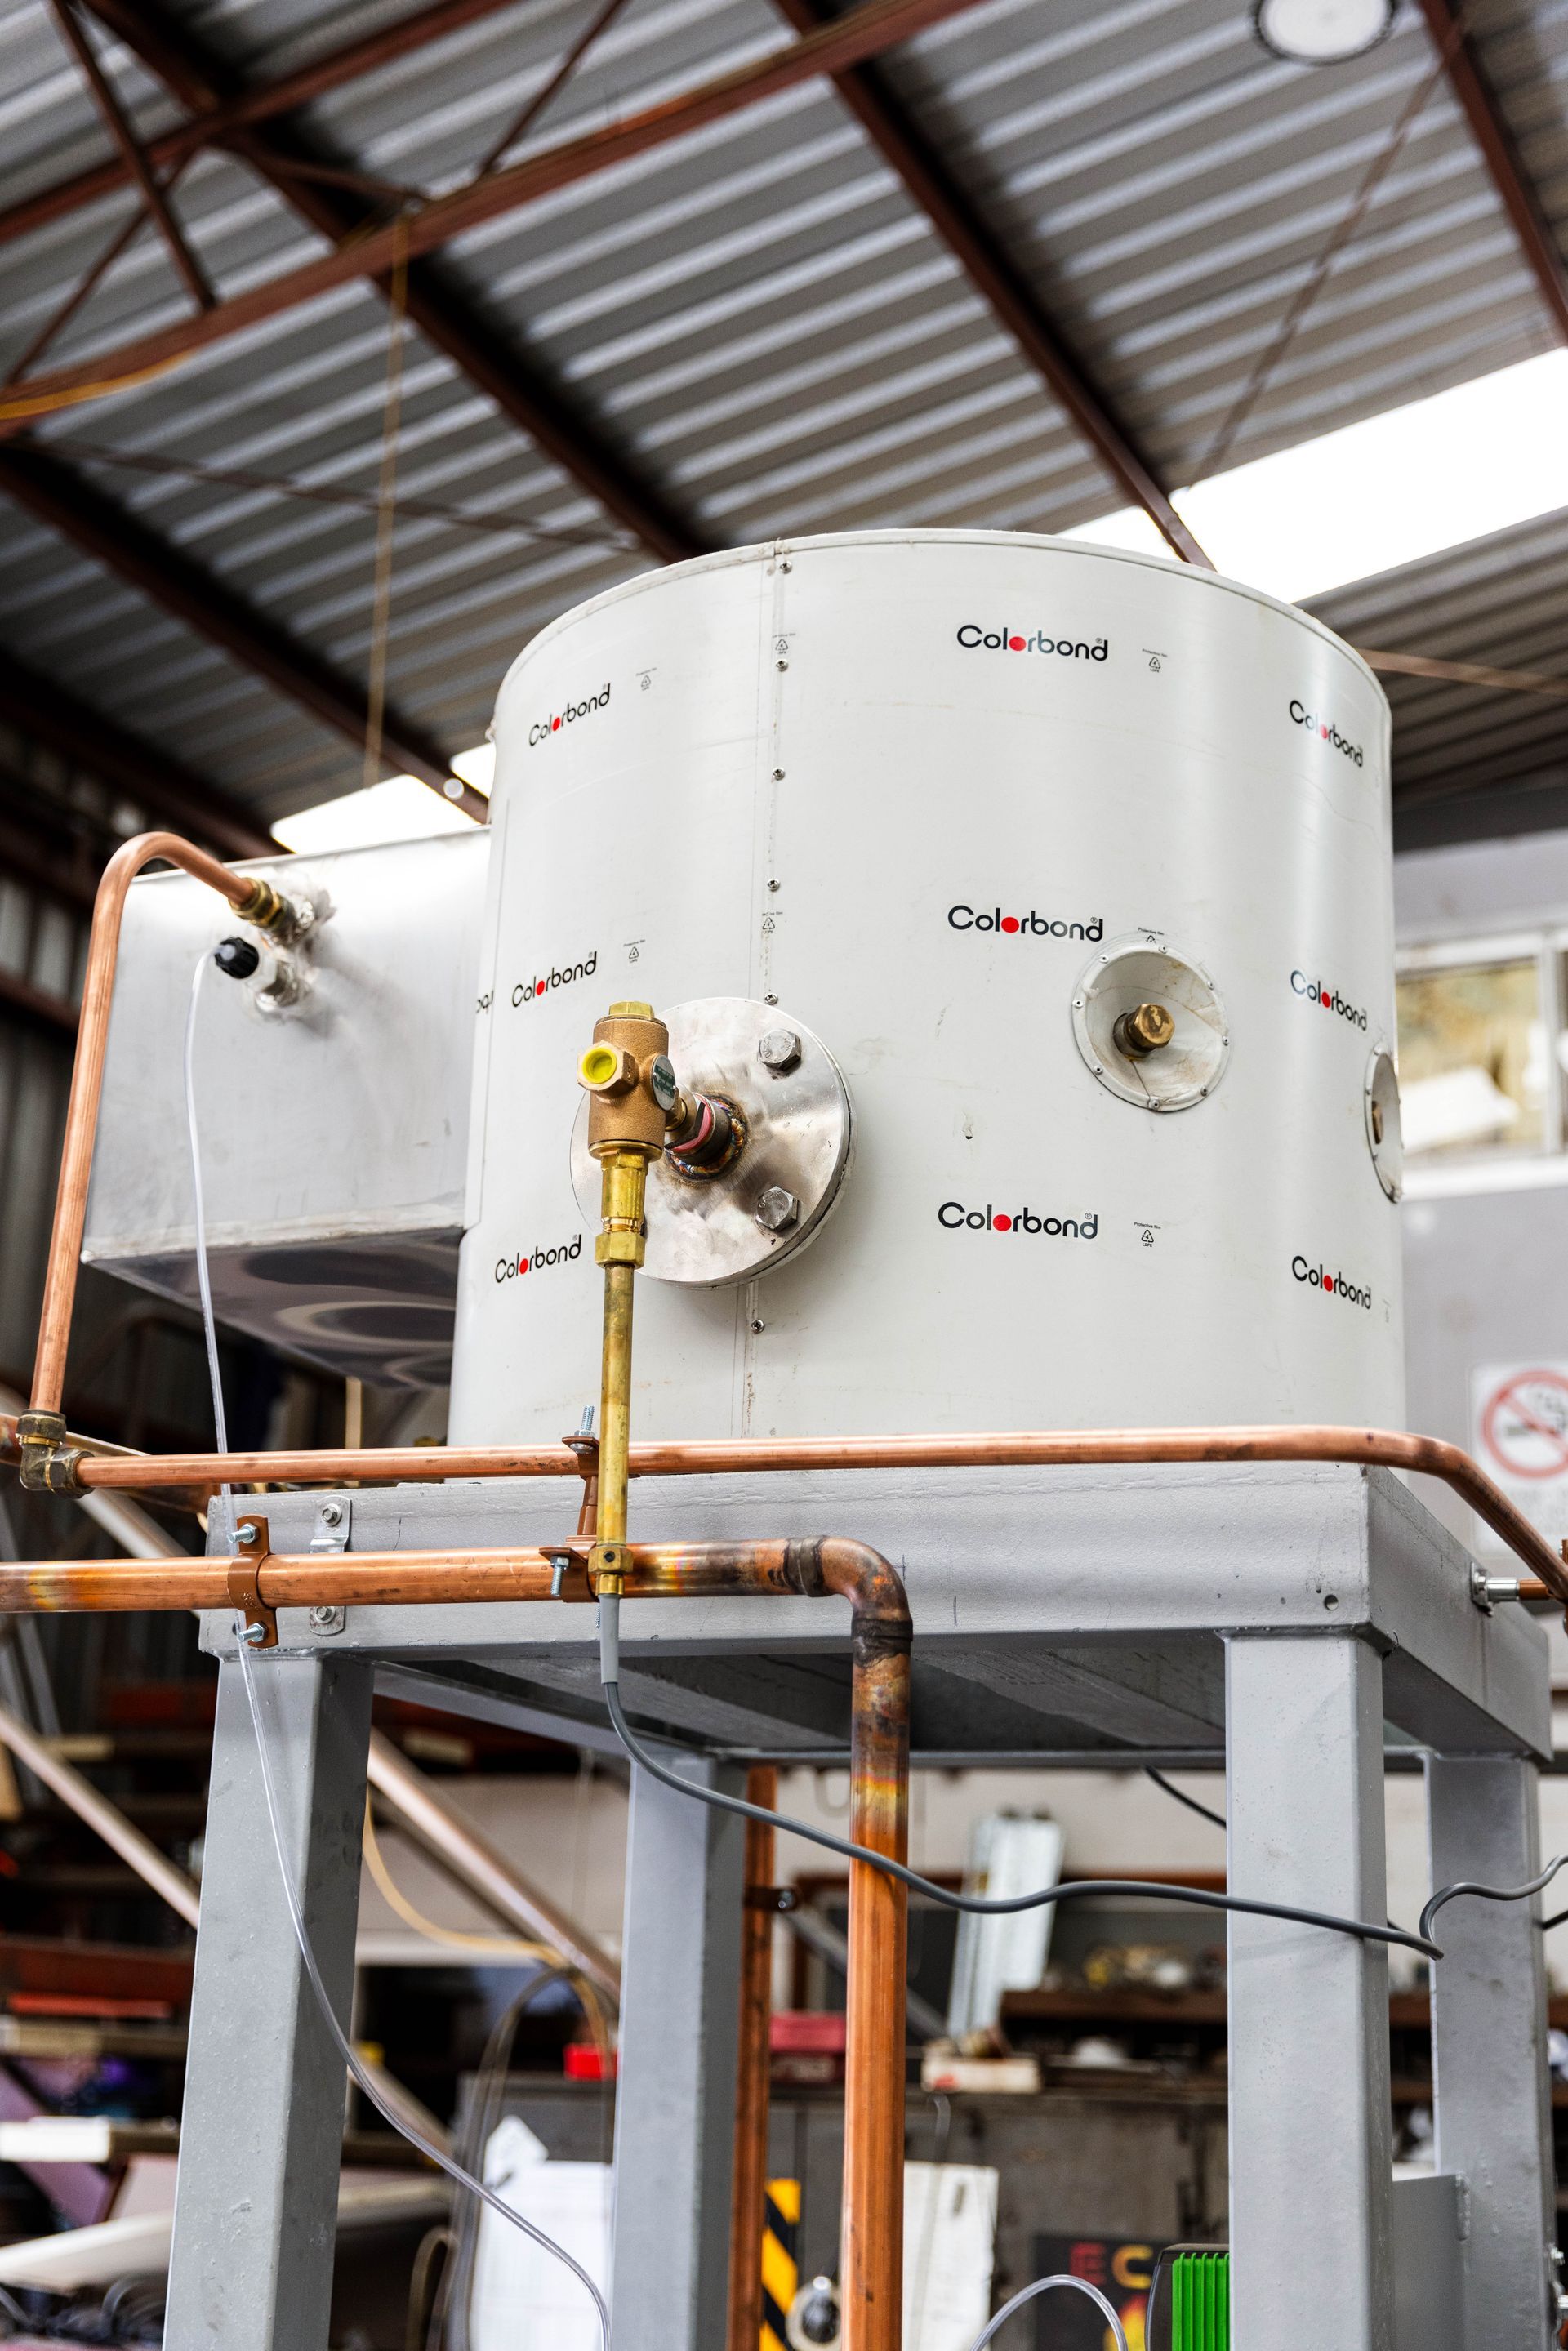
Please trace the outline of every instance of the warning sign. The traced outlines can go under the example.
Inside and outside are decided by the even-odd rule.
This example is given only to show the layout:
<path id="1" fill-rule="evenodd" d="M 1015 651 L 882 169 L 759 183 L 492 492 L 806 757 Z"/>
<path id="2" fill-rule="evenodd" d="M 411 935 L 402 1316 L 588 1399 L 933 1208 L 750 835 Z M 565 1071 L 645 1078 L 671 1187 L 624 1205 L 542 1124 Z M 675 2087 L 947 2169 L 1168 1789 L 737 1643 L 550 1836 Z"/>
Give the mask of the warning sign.
<path id="1" fill-rule="evenodd" d="M 1556 1547 L 1568 1536 L 1568 1362 L 1540 1362 L 1479 1367 L 1471 1374 L 1471 1447 L 1476 1460 L 1527 1519 Z M 1477 1526 L 1480 1542 L 1490 1551 L 1505 1548 L 1490 1531 Z"/>

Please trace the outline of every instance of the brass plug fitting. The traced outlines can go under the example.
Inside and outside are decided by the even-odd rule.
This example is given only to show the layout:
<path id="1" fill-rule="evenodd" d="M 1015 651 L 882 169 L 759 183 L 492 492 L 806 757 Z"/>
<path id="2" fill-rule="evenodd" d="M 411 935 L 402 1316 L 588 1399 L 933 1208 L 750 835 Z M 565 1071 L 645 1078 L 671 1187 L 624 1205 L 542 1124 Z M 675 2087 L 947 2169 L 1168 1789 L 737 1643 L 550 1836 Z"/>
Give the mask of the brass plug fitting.
<path id="1" fill-rule="evenodd" d="M 1174 1017 L 1165 1005 L 1155 1002 L 1145 1002 L 1121 1016 L 1114 1024 L 1113 1034 L 1113 1042 L 1124 1054 L 1140 1059 L 1168 1045 L 1176 1033 Z"/>
<path id="2" fill-rule="evenodd" d="M 77 1472 L 83 1452 L 67 1442 L 68 1431 L 64 1416 L 57 1412 L 29 1409 L 17 1416 L 16 1433 L 19 1457 L 18 1474 L 21 1486 L 27 1491 L 75 1495 L 81 1492 Z"/>

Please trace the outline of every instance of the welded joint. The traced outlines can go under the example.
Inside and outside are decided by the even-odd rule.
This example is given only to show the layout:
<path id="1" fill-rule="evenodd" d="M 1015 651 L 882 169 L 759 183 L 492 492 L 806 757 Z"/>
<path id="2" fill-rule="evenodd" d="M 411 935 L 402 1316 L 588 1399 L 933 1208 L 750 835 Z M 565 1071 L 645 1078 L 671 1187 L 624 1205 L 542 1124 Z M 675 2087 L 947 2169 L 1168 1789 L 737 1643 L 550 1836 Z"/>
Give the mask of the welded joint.
<path id="1" fill-rule="evenodd" d="M 24 1490 L 79 1497 L 82 1490 L 78 1469 L 85 1455 L 82 1448 L 68 1444 L 67 1425 L 63 1413 L 28 1409 L 16 1417 L 16 1438 L 19 1457 L 18 1476 Z"/>

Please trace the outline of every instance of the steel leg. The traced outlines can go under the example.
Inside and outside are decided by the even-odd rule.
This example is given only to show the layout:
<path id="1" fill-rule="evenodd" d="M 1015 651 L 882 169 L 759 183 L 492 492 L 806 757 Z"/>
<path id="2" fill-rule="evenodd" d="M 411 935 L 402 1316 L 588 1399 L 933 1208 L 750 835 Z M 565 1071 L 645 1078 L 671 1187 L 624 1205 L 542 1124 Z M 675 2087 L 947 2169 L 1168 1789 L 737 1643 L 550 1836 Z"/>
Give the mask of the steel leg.
<path id="1" fill-rule="evenodd" d="M 1307 2339 L 1337 2351 L 1392 2351 L 1393 2325 L 1387 1960 L 1383 1948 L 1323 1929 L 1234 1915 L 1229 1919 L 1229 2077 L 1233 2341 L 1247 2351 L 1293 2351 Z M 1228 1646 L 1228 1886 L 1233 1892 L 1380 1921 L 1385 1915 L 1381 1660 L 1371 1647 L 1344 1636 L 1232 1637 Z"/>
<path id="2" fill-rule="evenodd" d="M 1459 1898 L 1440 1912 L 1434 1933 L 1446 1956 L 1433 1970 L 1433 2043 L 1437 2165 L 1466 2182 L 1469 2227 L 1465 2253 L 1466 2342 L 1475 2351 L 1540 2351 L 1549 2340 L 1549 2248 L 1555 2242 L 1555 2207 L 1543 1951 L 1538 1898 L 1509 1906 Z M 1523 1884 L 1541 1868 L 1535 1766 L 1514 1759 L 1433 1757 L 1427 1766 L 1428 1829 L 1433 1887 L 1466 1879 L 1499 1886 Z"/>
<path id="3" fill-rule="evenodd" d="M 164 2351 L 323 2351 L 327 2346 L 344 2102 L 344 2074 L 300 1962 L 272 1847 L 250 1714 L 236 1663 L 221 1665 Z M 346 2022 L 350 2000 L 373 1667 L 366 1661 L 262 1656 L 254 1664 L 294 1878 L 322 1975 Z"/>
<path id="4" fill-rule="evenodd" d="M 615 2158 L 615 2223 L 612 2306 L 613 2351 L 724 2351 L 727 2330 L 727 2278 L 734 2129 L 745 1832 L 741 1821 L 673 1792 L 633 1768 L 628 1855 Z M 744 1772 L 704 1759 L 685 1756 L 674 1767 L 700 1784 L 742 1792 Z"/>

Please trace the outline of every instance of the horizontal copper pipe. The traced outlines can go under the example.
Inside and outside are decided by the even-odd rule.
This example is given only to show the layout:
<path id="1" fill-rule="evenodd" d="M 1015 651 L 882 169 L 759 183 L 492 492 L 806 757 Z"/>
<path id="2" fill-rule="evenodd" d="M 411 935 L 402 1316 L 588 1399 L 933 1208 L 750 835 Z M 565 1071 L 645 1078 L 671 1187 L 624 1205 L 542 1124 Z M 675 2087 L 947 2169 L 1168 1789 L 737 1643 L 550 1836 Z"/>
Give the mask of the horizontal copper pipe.
<path id="1" fill-rule="evenodd" d="M 149 832 L 128 839 L 109 861 L 98 884 L 87 963 L 31 1395 L 35 1411 L 58 1412 L 85 1220 L 124 905 L 131 882 L 145 866 L 159 860 L 172 863 L 211 888 L 238 911 L 256 892 L 256 877 L 236 873 L 173 833 Z"/>
<path id="2" fill-rule="evenodd" d="M 591 1543 L 575 1537 L 549 1552 L 528 1548 L 316 1554 L 222 1555 L 154 1562 L 80 1560 L 0 1564 L 0 1614 L 30 1611 L 102 1612 L 220 1608 L 231 1605 L 230 1571 L 256 1569 L 260 1597 L 270 1608 L 591 1599 L 585 1566 Z M 857 1643 L 875 1642 L 878 1624 L 907 1625 L 907 1607 L 899 1578 L 879 1555 L 851 1541 L 827 1540 L 674 1543 L 626 1546 L 628 1597 L 726 1597 L 740 1593 L 849 1598 L 854 1610 Z M 564 1556 L 570 1562 L 556 1593 L 556 1562 Z"/>
<path id="3" fill-rule="evenodd" d="M 1553 1549 L 1461 1448 L 1440 1440 L 1402 1432 L 1327 1425 L 1287 1426 L 672 1442 L 632 1445 L 629 1466 L 632 1477 L 758 1473 L 792 1470 L 964 1468 L 1260 1461 L 1312 1461 L 1381 1467 L 1438 1478 L 1458 1494 L 1555 1598 L 1568 1604 L 1568 1573 Z M 308 1453 L 196 1454 L 84 1458 L 77 1475 L 83 1487 L 133 1489 L 276 1483 L 308 1484 L 576 1475 L 577 1457 L 559 1445 L 527 1447 L 413 1447 Z"/>
<path id="4" fill-rule="evenodd" d="M 0 1614 L 35 1611 L 81 1612 L 206 1609 L 228 1607 L 230 1569 L 257 1565 L 263 1597 L 269 1607 L 437 1604 L 462 1601 L 534 1601 L 550 1598 L 554 1568 L 543 1553 L 530 1549 L 467 1552 L 415 1552 L 267 1555 L 258 1562 L 226 1555 L 163 1562 L 82 1560 L 0 1564 Z M 588 1598 L 585 1578 L 568 1579 L 568 1597 Z"/>

